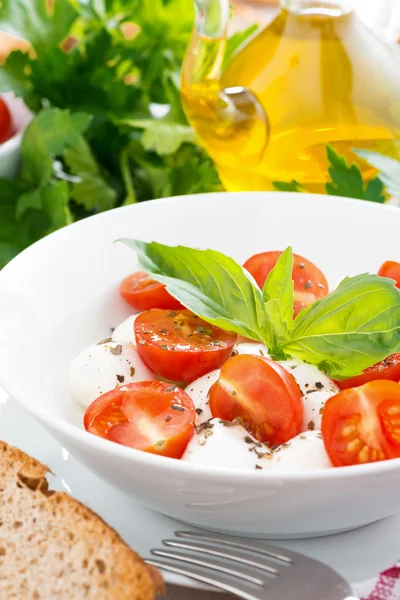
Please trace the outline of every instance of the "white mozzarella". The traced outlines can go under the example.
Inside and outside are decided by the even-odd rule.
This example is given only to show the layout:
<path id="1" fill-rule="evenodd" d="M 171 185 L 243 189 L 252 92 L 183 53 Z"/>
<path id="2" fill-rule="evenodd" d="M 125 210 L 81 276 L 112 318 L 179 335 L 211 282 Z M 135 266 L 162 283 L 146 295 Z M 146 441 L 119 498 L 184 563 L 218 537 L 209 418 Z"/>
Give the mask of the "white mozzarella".
<path id="1" fill-rule="evenodd" d="M 198 428 L 199 432 L 193 436 L 187 447 L 183 456 L 182 460 L 188 461 L 212 467 L 227 467 L 245 469 L 255 469 L 257 464 L 260 466 L 262 460 L 263 468 L 269 468 L 271 461 L 259 458 L 255 451 L 256 450 L 261 454 L 266 452 L 270 453 L 267 447 L 255 441 L 253 437 L 240 425 L 225 425 L 220 419 L 216 418 L 211 420 L 202 427 Z"/>
<path id="2" fill-rule="evenodd" d="M 211 386 L 219 379 L 220 369 L 212 371 L 187 385 L 185 392 L 191 397 L 196 408 L 199 413 L 196 418 L 196 425 L 213 418 L 209 407 L 209 393 Z"/>
<path id="3" fill-rule="evenodd" d="M 246 341 L 244 342 L 238 342 L 235 346 L 235 351 L 239 354 L 248 354 L 262 356 L 269 357 L 268 350 L 264 343 L 258 342 Z"/>
<path id="4" fill-rule="evenodd" d="M 291 439 L 288 443 L 278 447 L 273 454 L 272 458 L 269 462 L 271 471 L 286 471 L 290 470 L 297 471 L 309 471 L 330 468 L 332 465 L 326 452 L 320 432 L 316 431 L 307 431 Z M 263 459 L 260 464 L 263 465 Z"/>
<path id="5" fill-rule="evenodd" d="M 114 330 L 111 338 L 115 341 L 128 343 L 136 345 L 134 333 L 134 323 L 139 313 L 130 316 L 117 326 Z"/>
<path id="6" fill-rule="evenodd" d="M 69 378 L 70 388 L 75 398 L 85 409 L 97 398 L 104 393 L 118 387 L 135 381 L 154 380 L 155 376 L 142 361 L 136 348 L 131 344 L 109 341 L 104 343 L 94 344 L 83 351 L 75 358 L 70 367 Z"/>
<path id="7" fill-rule="evenodd" d="M 279 362 L 285 369 L 293 375 L 299 386 L 303 394 L 304 413 L 303 426 L 302 430 L 305 431 L 313 429 L 317 430 L 321 429 L 322 412 L 325 404 L 328 399 L 340 391 L 333 381 L 315 366 L 293 359 Z"/>

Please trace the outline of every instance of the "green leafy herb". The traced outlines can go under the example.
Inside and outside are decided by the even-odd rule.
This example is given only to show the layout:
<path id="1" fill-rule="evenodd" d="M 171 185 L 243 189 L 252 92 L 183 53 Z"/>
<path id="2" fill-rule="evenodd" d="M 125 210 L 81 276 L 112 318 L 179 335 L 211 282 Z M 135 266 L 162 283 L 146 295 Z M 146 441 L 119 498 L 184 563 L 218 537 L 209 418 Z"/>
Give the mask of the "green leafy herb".
<path id="1" fill-rule="evenodd" d="M 64 0 L 56 0 L 52 2 L 45 0 L 2 0 L 1 4 L 0 19 L 0 30 L 11 34 L 29 41 L 37 52 L 45 51 L 51 44 L 55 46 L 61 43 L 68 33 L 72 24 L 77 16 L 77 12 L 72 3 Z"/>
<path id="2" fill-rule="evenodd" d="M 303 360 L 316 364 L 335 378 L 351 377 L 400 349 L 400 293 L 392 281 L 378 276 L 366 274 L 343 280 L 336 290 L 301 313 L 295 321 L 289 342 L 284 345 L 284 350 Z"/>
<path id="3" fill-rule="evenodd" d="M 88 143 L 83 137 L 79 137 L 74 144 L 70 145 L 64 152 L 64 159 L 71 172 L 78 179 L 72 180 L 71 190 L 70 195 L 73 200 L 84 207 L 88 211 L 100 212 L 111 209 L 115 206 L 117 191 L 108 184 L 106 179 L 107 175 L 103 177 L 100 167 L 94 156 Z"/>
<path id="4" fill-rule="evenodd" d="M 0 92 L 12 91 L 24 100 L 36 117 L 24 136 L 22 165 L 15 185 L 4 179 L 0 201 L 0 268 L 21 250 L 58 226 L 122 205 L 166 196 L 220 190 L 221 186 L 214 164 L 198 144 L 195 134 L 187 122 L 180 101 L 180 68 L 194 22 L 194 3 L 186 0 L 57 0 L 3 0 L 0 4 L 0 29 L 29 40 L 34 49 L 30 52 L 13 51 L 0 68 Z M 52 196 L 57 219 L 48 212 L 48 200 Z M 52 188 L 61 192 L 58 205 Z"/>
<path id="5" fill-rule="evenodd" d="M 227 42 L 224 59 L 224 67 L 228 64 L 231 59 L 236 52 L 238 52 L 243 44 L 248 41 L 250 37 L 254 35 L 259 29 L 259 24 L 253 24 L 249 26 L 249 27 L 242 31 L 237 32 L 231 36 Z"/>
<path id="6" fill-rule="evenodd" d="M 22 165 L 19 179 L 15 181 L 6 179 L 0 179 L 1 198 L 0 203 L 0 269 L 20 251 L 43 236 L 72 222 L 72 216 L 69 204 L 70 192 L 67 181 L 58 178 L 55 173 L 54 155 L 65 152 L 81 135 L 90 124 L 91 118 L 81 113 L 71 114 L 69 111 L 50 108 L 41 111 L 26 129 L 21 143 Z"/>
<path id="7" fill-rule="evenodd" d="M 274 268 L 269 274 L 264 284 L 263 293 L 265 304 L 265 308 L 269 317 L 269 320 L 274 331 L 273 338 L 278 346 L 288 339 L 289 332 L 293 325 L 294 283 L 292 278 L 293 264 L 293 253 L 291 247 L 288 247 L 279 258 Z M 278 347 L 269 349 L 275 354 L 279 352 Z"/>
<path id="8" fill-rule="evenodd" d="M 380 179 L 386 186 L 388 192 L 396 197 L 400 197 L 400 160 L 374 152 L 366 150 L 353 150 L 353 152 L 365 160 L 371 165 L 380 171 Z"/>
<path id="9" fill-rule="evenodd" d="M 294 180 L 290 181 L 292 182 L 282 182 L 274 181 L 273 184 L 274 188 L 279 191 L 294 192 L 303 192 L 306 190 L 305 189 L 301 184 Z"/>
<path id="10" fill-rule="evenodd" d="M 326 149 L 328 161 L 328 169 L 331 180 L 325 185 L 326 193 L 332 195 L 366 200 L 379 203 L 385 203 L 386 197 L 384 188 L 390 179 L 392 186 L 396 177 L 400 180 L 393 167 L 395 165 L 389 165 L 380 154 L 361 150 L 354 150 L 353 152 L 368 161 L 372 165 L 379 169 L 381 164 L 385 166 L 384 172 L 365 183 L 361 171 L 357 164 L 348 164 L 346 158 L 338 153 L 332 146 L 327 145 Z M 273 182 L 274 188 L 279 191 L 298 192 L 307 192 L 306 188 L 293 179 L 291 182 L 281 182 L 277 181 Z M 389 179 L 387 169 L 391 172 L 391 176 Z M 400 190 L 400 183 L 397 183 L 397 190 Z M 368 156 L 371 156 L 372 162 L 368 160 Z"/>
<path id="11" fill-rule="evenodd" d="M 153 242 L 146 243 L 135 240 L 119 240 L 136 250 L 140 265 L 155 279 L 166 285 L 169 292 L 195 313 L 210 323 L 266 343 L 275 358 L 292 356 L 318 366 L 332 377 L 339 379 L 358 375 L 365 369 L 400 349 L 400 292 L 391 280 L 366 274 L 344 279 L 335 291 L 302 311 L 295 320 L 291 321 L 293 302 L 293 282 L 291 276 L 293 265 L 293 257 L 291 247 L 285 251 L 267 279 L 262 295 L 254 280 L 231 258 L 212 250 L 201 251 L 180 246 L 172 247 Z"/>
<path id="12" fill-rule="evenodd" d="M 166 119 L 153 120 L 145 119 L 133 120 L 125 121 L 126 124 L 144 130 L 141 140 L 144 149 L 150 151 L 154 151 L 160 156 L 173 154 L 185 143 L 195 143 L 196 139 L 195 133 L 192 128 L 187 125 L 182 125 L 170 122 Z"/>
<path id="13" fill-rule="evenodd" d="M 181 246 L 174 248 L 154 242 L 150 244 L 130 239 L 121 240 L 137 252 L 141 266 L 158 281 L 164 284 L 172 295 L 180 298 L 184 305 L 213 324 L 253 339 L 261 339 L 264 316 L 263 299 L 261 291 L 252 281 L 250 275 L 231 258 L 213 250 L 197 250 Z M 222 290 L 221 281 L 224 286 Z"/>
<path id="14" fill-rule="evenodd" d="M 327 145 L 327 156 L 330 164 L 329 171 L 332 181 L 326 184 L 326 190 L 328 194 L 353 198 L 363 199 L 381 203 L 385 202 L 384 187 L 382 181 L 378 178 L 372 179 L 365 185 L 360 168 L 355 164 L 349 165 L 344 157 L 337 153 L 332 146 Z"/>
<path id="15" fill-rule="evenodd" d="M 62 154 L 67 147 L 76 141 L 89 125 L 91 120 L 91 116 L 81 113 L 71 114 L 67 111 L 49 108 L 44 110 L 30 123 L 25 132 L 21 145 L 21 152 L 23 159 L 21 178 L 28 183 L 35 185 L 45 183 L 51 177 L 53 170 L 53 161 L 52 156 Z"/>

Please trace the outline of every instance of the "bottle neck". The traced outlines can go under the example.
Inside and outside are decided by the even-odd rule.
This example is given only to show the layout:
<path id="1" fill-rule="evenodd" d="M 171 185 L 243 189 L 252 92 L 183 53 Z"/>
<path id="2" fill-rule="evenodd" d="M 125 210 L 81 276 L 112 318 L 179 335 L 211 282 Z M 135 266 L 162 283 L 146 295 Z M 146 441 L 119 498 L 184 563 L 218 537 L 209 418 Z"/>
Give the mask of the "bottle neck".
<path id="1" fill-rule="evenodd" d="M 309 15 L 322 15 L 336 17 L 351 12 L 354 7 L 354 0 L 280 0 L 281 7 L 294 14 Z"/>

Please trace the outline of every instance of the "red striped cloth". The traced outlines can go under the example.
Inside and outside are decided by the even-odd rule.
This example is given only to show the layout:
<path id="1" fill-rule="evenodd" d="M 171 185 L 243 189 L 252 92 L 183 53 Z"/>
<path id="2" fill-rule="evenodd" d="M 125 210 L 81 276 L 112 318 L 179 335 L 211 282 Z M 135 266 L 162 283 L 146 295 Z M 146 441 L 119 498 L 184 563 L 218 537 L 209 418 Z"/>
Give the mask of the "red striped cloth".
<path id="1" fill-rule="evenodd" d="M 361 600 L 400 600 L 400 561 L 388 569 L 379 574 L 377 578 L 356 586 L 356 591 Z"/>

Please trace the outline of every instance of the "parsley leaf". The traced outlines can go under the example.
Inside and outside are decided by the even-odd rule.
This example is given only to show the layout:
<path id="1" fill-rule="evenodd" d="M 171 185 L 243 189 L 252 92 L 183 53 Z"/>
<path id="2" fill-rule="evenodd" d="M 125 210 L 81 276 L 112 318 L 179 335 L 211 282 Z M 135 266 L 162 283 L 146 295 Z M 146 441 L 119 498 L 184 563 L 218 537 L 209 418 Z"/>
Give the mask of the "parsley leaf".
<path id="1" fill-rule="evenodd" d="M 0 30 L 11 34 L 29 41 L 37 53 L 45 50 L 51 45 L 55 46 L 61 43 L 68 33 L 72 24 L 77 16 L 77 12 L 70 0 L 56 0 L 50 3 L 46 0 L 2 0 L 0 8 Z"/>
<path id="2" fill-rule="evenodd" d="M 71 184 L 71 198 L 76 202 L 84 207 L 88 211 L 102 212 L 112 208 L 116 205 L 117 195 L 117 191 L 111 187 L 103 176 L 99 165 L 94 156 L 88 143 L 83 137 L 79 137 L 75 142 L 66 149 L 63 156 L 65 161 L 71 172 L 75 177 Z"/>
<path id="3" fill-rule="evenodd" d="M 292 182 L 284 182 L 274 181 L 273 184 L 274 188 L 279 191 L 296 192 L 304 192 L 305 188 L 299 183 L 295 180 L 290 181 Z"/>
<path id="4" fill-rule="evenodd" d="M 384 186 L 380 179 L 376 178 L 368 182 L 365 186 L 360 168 L 355 164 L 349 165 L 344 157 L 337 153 L 331 145 L 326 146 L 328 160 L 330 164 L 329 171 L 332 181 L 326 184 L 326 190 L 328 194 L 333 195 L 368 200 L 380 203 L 385 203 Z"/>
<path id="5" fill-rule="evenodd" d="M 159 156 L 173 154 L 185 143 L 195 143 L 196 139 L 196 135 L 193 129 L 189 126 L 171 122 L 166 119 L 138 119 L 124 122 L 130 126 L 145 130 L 141 138 L 141 142 L 145 150 L 151 151 L 154 150 Z"/>
<path id="6" fill-rule="evenodd" d="M 244 43 L 248 41 L 251 36 L 256 33 L 259 29 L 259 24 L 252 24 L 243 31 L 239 31 L 232 35 L 228 40 L 226 46 L 224 58 L 223 69 L 224 69 L 234 55 Z"/>
<path id="7" fill-rule="evenodd" d="M 87 129 L 91 119 L 90 115 L 79 113 L 70 114 L 69 111 L 62 111 L 58 109 L 49 108 L 42 111 L 28 126 L 24 134 L 21 146 L 21 152 L 23 159 L 21 178 L 32 185 L 42 184 L 50 179 L 53 169 L 53 162 L 52 155 L 59 155 L 63 153 L 66 147 L 76 141 L 81 134 Z"/>
<path id="8" fill-rule="evenodd" d="M 380 171 L 380 179 L 386 186 L 388 192 L 394 196 L 400 197 L 400 161 L 388 156 L 378 153 L 366 150 L 353 150 L 353 152 L 365 160 L 371 165 Z"/>

